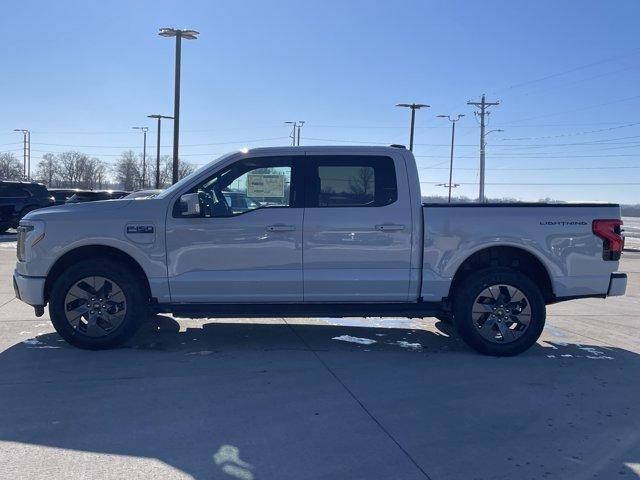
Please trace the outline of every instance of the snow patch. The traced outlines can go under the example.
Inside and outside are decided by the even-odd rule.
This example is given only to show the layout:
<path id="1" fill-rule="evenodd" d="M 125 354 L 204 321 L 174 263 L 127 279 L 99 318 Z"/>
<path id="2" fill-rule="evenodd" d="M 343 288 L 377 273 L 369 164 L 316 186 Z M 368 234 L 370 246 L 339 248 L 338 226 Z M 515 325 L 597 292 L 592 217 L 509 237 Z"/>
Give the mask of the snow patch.
<path id="1" fill-rule="evenodd" d="M 334 337 L 331 339 L 347 342 L 355 343 L 363 345 L 370 345 L 376 343 L 377 343 L 376 340 L 365 338 L 354 337 L 349 335 L 341 335 L 343 336 Z"/>
<path id="2" fill-rule="evenodd" d="M 215 352 L 207 350 L 201 350 L 203 351 L 198 351 L 186 353 L 186 355 L 197 355 L 202 356 L 209 355 Z"/>
<path id="3" fill-rule="evenodd" d="M 30 339 L 28 339 L 23 341 L 22 343 L 28 345 L 33 345 L 31 346 L 40 345 L 44 345 L 44 343 L 34 338 Z"/>
<path id="4" fill-rule="evenodd" d="M 415 351 L 420 350 L 422 349 L 422 345 L 419 343 L 412 343 L 405 341 L 397 341 L 392 344 L 394 344 L 400 346 L 400 347 Z"/>

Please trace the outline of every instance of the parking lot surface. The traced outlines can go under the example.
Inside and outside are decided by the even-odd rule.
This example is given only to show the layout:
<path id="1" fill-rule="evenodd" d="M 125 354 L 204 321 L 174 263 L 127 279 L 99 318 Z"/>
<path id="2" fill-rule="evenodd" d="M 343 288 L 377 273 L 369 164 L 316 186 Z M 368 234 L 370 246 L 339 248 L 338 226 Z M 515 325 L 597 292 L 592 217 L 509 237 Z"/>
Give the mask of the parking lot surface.
<path id="1" fill-rule="evenodd" d="M 0 238 L 0 478 L 84 478 L 313 479 L 586 479 L 638 478 L 640 467 L 640 253 L 625 253 L 621 270 L 630 274 L 627 297 L 573 301 L 548 307 L 547 326 L 539 344 L 515 358 L 486 358 L 467 349 L 447 325 L 432 319 L 318 319 L 185 320 L 163 315 L 154 316 L 124 348 L 96 353 L 69 347 L 54 331 L 47 316 L 36 318 L 31 308 L 15 299 L 10 277 L 15 259 L 15 239 L 9 234 Z"/>

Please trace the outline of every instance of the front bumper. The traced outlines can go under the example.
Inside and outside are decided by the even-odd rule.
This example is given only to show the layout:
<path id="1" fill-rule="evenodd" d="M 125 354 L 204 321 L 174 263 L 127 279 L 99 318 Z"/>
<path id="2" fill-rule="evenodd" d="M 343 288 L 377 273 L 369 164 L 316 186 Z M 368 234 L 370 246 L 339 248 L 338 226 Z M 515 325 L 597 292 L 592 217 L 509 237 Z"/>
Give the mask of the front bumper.
<path id="1" fill-rule="evenodd" d="M 627 275 L 624 273 L 612 273 L 610 279 L 608 291 L 607 296 L 620 296 L 625 294 L 627 282 Z"/>
<path id="2" fill-rule="evenodd" d="M 31 277 L 22 275 L 14 271 L 13 276 L 13 284 L 16 297 L 26 303 L 33 306 L 40 306 L 44 305 L 44 295 L 45 277 Z"/>

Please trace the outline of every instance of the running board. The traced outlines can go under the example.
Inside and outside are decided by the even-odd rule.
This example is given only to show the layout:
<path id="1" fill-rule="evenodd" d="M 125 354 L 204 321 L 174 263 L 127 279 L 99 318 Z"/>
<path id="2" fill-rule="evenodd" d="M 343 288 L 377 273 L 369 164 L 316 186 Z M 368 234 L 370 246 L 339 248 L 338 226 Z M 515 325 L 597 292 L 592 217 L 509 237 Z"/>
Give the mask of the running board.
<path id="1" fill-rule="evenodd" d="M 206 304 L 202 303 L 190 304 L 181 303 L 167 304 L 155 304 L 155 310 L 159 313 L 171 313 L 181 317 L 192 318 L 235 318 L 314 317 L 387 317 L 392 316 L 412 318 L 434 317 L 443 313 L 441 304 L 437 302 L 420 302 L 418 303 L 369 303 L 365 304 L 347 303 L 258 304 Z"/>

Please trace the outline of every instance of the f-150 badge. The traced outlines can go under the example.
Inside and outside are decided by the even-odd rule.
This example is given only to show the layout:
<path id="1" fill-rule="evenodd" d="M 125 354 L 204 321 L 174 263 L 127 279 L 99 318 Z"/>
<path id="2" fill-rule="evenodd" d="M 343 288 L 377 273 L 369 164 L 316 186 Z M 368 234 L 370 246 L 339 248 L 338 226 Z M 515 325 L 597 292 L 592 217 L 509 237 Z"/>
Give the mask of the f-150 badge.
<path id="1" fill-rule="evenodd" d="M 154 233 L 154 226 L 150 225 L 127 225 L 126 230 L 127 234 L 145 234 Z"/>

